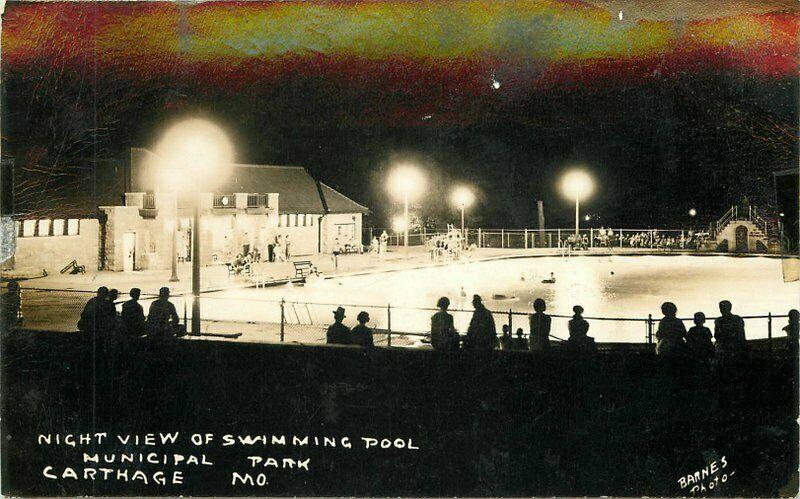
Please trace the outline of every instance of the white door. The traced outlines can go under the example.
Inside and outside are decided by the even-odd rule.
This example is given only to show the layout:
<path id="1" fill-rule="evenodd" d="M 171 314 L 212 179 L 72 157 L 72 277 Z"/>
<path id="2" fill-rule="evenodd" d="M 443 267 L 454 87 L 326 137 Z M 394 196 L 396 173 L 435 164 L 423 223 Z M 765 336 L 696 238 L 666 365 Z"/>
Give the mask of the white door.
<path id="1" fill-rule="evenodd" d="M 128 232 L 123 235 L 123 270 L 127 272 L 134 270 L 135 254 L 135 232 Z"/>

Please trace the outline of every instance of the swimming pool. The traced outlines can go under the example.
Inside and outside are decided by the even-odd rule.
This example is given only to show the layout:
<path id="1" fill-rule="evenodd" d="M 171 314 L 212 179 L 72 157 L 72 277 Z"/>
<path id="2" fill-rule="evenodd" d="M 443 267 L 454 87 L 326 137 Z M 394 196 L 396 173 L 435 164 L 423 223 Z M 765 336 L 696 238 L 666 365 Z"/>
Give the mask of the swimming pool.
<path id="1" fill-rule="evenodd" d="M 360 309 L 369 310 L 373 327 L 386 328 L 388 324 L 387 304 L 391 304 L 392 331 L 425 332 L 432 312 L 408 309 L 405 307 L 434 307 L 439 296 L 449 296 L 452 309 L 471 309 L 472 294 L 481 294 L 488 308 L 495 311 L 498 330 L 508 319 L 508 311 L 531 312 L 533 299 L 544 298 L 550 314 L 571 315 L 573 305 L 582 305 L 585 317 L 646 318 L 650 314 L 659 319 L 661 302 L 672 301 L 677 305 L 679 317 L 690 317 L 698 310 L 713 318 L 718 314 L 717 303 L 725 298 L 733 303 L 733 312 L 742 315 L 784 314 L 800 302 L 800 282 L 783 282 L 782 264 L 779 258 L 671 255 L 667 256 L 606 256 L 540 257 L 503 259 L 312 280 L 304 286 L 289 284 L 273 288 L 233 290 L 217 293 L 218 306 L 204 308 L 204 315 L 222 320 L 234 316 L 247 321 L 275 321 L 274 307 L 253 305 L 260 300 L 285 300 L 292 303 L 286 321 L 321 325 L 330 322 L 333 305 L 343 304 L 348 310 L 347 324 L 353 322 Z M 641 342 L 646 340 L 646 324 L 641 322 L 603 321 L 590 320 L 590 334 L 601 342 Z M 766 319 L 747 320 L 747 338 L 767 337 Z M 554 318 L 552 334 L 566 338 L 566 318 Z M 454 312 L 456 327 L 462 332 L 466 330 L 470 314 Z M 522 327 L 527 334 L 527 318 L 514 315 L 512 328 Z M 785 318 L 773 322 L 773 335 L 780 335 Z M 543 283 L 553 272 L 555 283 Z M 297 305 L 293 302 L 320 304 L 325 305 Z"/>

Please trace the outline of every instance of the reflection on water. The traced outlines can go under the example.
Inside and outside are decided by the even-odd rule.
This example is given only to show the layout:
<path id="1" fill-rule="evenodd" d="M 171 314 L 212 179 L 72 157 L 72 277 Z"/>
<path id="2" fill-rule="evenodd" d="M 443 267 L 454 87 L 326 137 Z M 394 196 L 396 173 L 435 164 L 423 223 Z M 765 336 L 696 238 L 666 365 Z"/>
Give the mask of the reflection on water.
<path id="1" fill-rule="evenodd" d="M 367 275 L 315 280 L 304 286 L 288 285 L 276 288 L 228 291 L 219 295 L 240 299 L 265 299 L 364 306 L 347 310 L 351 322 L 360 308 L 369 310 L 375 327 L 386 328 L 388 320 L 386 306 L 391 303 L 392 330 L 427 331 L 430 312 L 403 310 L 402 307 L 434 307 L 439 296 L 449 296 L 452 309 L 471 309 L 472 294 L 480 294 L 489 308 L 500 313 L 495 316 L 499 327 L 508 320 L 508 311 L 531 312 L 533 300 L 540 297 L 545 300 L 550 314 L 571 315 L 573 306 L 579 304 L 584 307 L 586 317 L 621 317 L 646 318 L 649 313 L 656 319 L 660 317 L 660 304 L 667 300 L 677 304 L 680 317 L 690 317 L 698 310 L 711 317 L 718 315 L 717 302 L 726 298 L 734 303 L 734 312 L 741 315 L 784 314 L 800 302 L 800 283 L 783 283 L 780 259 L 763 258 L 701 257 L 681 256 L 549 257 L 501 260 Z M 646 327 L 644 323 L 591 321 L 590 333 L 600 341 L 641 341 L 645 339 Z M 217 306 L 214 313 L 225 315 L 234 312 L 248 320 L 266 320 L 268 306 Z M 297 320 L 324 324 L 330 320 L 330 306 L 305 306 L 293 312 Z M 766 337 L 766 320 L 748 320 L 748 338 Z M 554 319 L 552 334 L 566 338 L 566 319 Z M 464 332 L 469 320 L 469 313 L 454 313 L 457 328 Z M 522 327 L 528 332 L 526 317 L 514 316 L 513 328 Z M 782 320 L 773 325 L 776 336 L 783 324 Z M 553 272 L 555 283 L 543 283 Z"/>

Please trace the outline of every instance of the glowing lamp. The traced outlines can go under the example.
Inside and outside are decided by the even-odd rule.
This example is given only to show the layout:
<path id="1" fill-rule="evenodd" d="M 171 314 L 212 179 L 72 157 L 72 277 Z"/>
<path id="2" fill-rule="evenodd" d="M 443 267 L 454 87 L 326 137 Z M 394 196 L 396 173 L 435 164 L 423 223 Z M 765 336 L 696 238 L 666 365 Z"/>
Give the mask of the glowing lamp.
<path id="1" fill-rule="evenodd" d="M 588 196 L 593 191 L 593 183 L 589 175 L 582 171 L 576 170 L 570 172 L 565 175 L 562 181 L 562 189 L 565 195 L 571 199 L 575 199 L 579 200 Z"/>

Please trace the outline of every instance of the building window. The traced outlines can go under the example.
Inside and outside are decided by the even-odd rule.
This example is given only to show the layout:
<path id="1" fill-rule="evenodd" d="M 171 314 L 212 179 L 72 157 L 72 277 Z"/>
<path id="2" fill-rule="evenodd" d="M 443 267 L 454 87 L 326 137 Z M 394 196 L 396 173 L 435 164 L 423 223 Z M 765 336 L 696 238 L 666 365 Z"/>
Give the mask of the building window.
<path id="1" fill-rule="evenodd" d="M 50 219 L 40 219 L 38 222 L 38 236 L 50 236 Z"/>
<path id="2" fill-rule="evenodd" d="M 297 227 L 297 214 L 290 214 L 289 226 L 293 227 Z"/>
<path id="3" fill-rule="evenodd" d="M 79 233 L 79 219 L 69 219 L 67 223 L 67 235 L 78 235 Z"/>
<path id="4" fill-rule="evenodd" d="M 310 220 L 310 224 L 309 225 L 313 227 L 314 225 L 315 215 L 309 215 Z"/>
<path id="5" fill-rule="evenodd" d="M 60 236 L 64 235 L 65 231 L 65 220 L 61 219 L 53 219 L 53 229 L 52 234 L 55 236 Z"/>
<path id="6" fill-rule="evenodd" d="M 23 224 L 22 237 L 34 237 L 36 230 L 36 220 L 24 220 Z"/>

